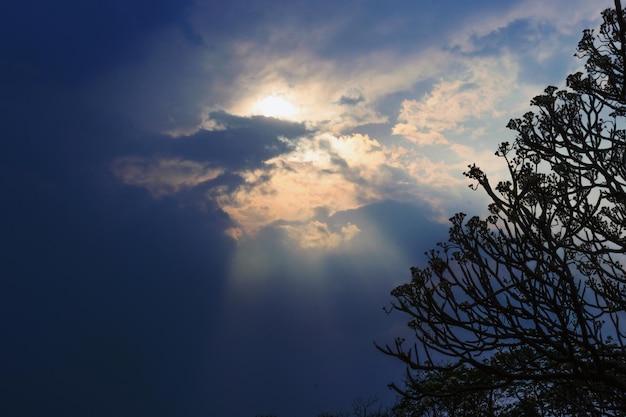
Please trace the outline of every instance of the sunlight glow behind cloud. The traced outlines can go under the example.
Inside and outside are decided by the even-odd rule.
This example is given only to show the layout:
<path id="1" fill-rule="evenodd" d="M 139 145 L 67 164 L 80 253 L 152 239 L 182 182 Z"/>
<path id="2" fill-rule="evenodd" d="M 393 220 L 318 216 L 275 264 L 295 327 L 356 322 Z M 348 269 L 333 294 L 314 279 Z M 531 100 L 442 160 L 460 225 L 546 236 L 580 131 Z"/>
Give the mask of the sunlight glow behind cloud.
<path id="1" fill-rule="evenodd" d="M 399 55 L 387 52 L 375 51 L 357 59 L 348 62 L 319 56 L 305 45 L 295 50 L 266 49 L 254 43 L 238 44 L 236 58 L 241 69 L 232 83 L 238 87 L 232 90 L 222 106 L 227 112 L 242 116 L 264 113 L 259 107 L 259 103 L 269 97 L 283 98 L 295 108 L 287 119 L 304 122 L 311 126 L 335 134 L 350 133 L 355 127 L 374 123 L 386 123 L 390 117 L 377 108 L 377 103 L 390 94 L 409 90 L 413 84 L 433 76 L 440 70 L 439 65 L 445 65 L 450 58 L 449 54 L 431 50 L 417 54 Z"/>
<path id="2" fill-rule="evenodd" d="M 296 112 L 294 105 L 284 97 L 277 95 L 270 95 L 258 101 L 254 106 L 253 112 L 264 116 L 285 119 L 291 119 Z"/>

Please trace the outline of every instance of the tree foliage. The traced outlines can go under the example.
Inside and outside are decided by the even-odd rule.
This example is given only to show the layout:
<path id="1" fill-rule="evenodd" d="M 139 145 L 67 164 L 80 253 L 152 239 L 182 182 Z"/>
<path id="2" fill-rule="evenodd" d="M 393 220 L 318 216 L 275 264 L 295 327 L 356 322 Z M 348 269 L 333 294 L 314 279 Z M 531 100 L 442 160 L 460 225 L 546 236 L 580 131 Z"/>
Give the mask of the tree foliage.
<path id="1" fill-rule="evenodd" d="M 342 411 L 337 413 L 331 413 L 323 412 L 317 415 L 319 417 L 391 417 L 392 415 L 390 410 L 382 407 L 379 403 L 378 397 L 374 395 L 366 398 L 361 397 L 353 400 L 351 404 L 352 408 L 351 412 Z"/>
<path id="2" fill-rule="evenodd" d="M 598 31 L 585 30 L 576 55 L 585 60 L 585 71 L 568 76 L 565 90 L 549 87 L 531 102 L 535 110 L 509 122 L 508 127 L 517 133 L 514 142 L 501 144 L 496 153 L 507 163 L 510 179 L 493 184 L 479 167 L 471 165 L 465 175 L 486 192 L 490 200 L 488 216 L 481 218 L 460 213 L 452 217 L 448 241 L 429 253 L 427 267 L 411 269 L 412 281 L 393 289 L 392 309 L 409 316 L 408 327 L 417 341 L 411 345 L 400 337 L 392 344 L 377 347 L 407 364 L 407 390 L 391 385 L 405 396 L 405 400 L 414 402 L 458 400 L 468 393 L 512 395 L 511 389 L 533 388 L 543 396 L 549 392 L 554 404 L 567 402 L 571 414 L 624 415 L 626 409 L 626 272 L 622 263 L 626 253 L 626 26 L 620 0 L 615 0 L 615 8 L 603 12 L 603 22 Z"/>
<path id="3" fill-rule="evenodd" d="M 586 396 L 585 403 L 595 402 L 599 404 L 610 399 L 587 388 L 585 381 L 572 384 L 559 384 L 552 381 L 512 381 L 466 366 L 461 366 L 454 369 L 423 373 L 419 377 L 410 379 L 403 396 L 393 408 L 391 413 L 395 417 L 447 417 L 451 416 L 468 417 L 490 416 L 495 417 L 543 417 L 547 416 L 556 417 L 588 416 L 591 412 L 585 407 L 581 407 L 582 403 L 578 397 L 582 395 Z M 498 353 L 496 360 L 503 362 L 510 360 L 506 356 L 525 355 L 525 352 L 515 351 L 507 353 Z M 429 391 L 432 395 L 423 395 Z"/>

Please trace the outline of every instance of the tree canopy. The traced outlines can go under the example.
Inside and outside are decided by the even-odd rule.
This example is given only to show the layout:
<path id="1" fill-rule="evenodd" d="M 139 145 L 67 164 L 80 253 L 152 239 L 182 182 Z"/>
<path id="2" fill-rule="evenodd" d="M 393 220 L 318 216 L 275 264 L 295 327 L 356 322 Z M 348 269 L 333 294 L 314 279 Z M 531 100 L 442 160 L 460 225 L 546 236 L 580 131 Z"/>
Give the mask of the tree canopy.
<path id="1" fill-rule="evenodd" d="M 517 133 L 514 141 L 501 143 L 496 153 L 507 165 L 510 178 L 493 184 L 478 166 L 471 165 L 465 175 L 473 181 L 472 185 L 485 191 L 490 201 L 487 217 L 453 215 L 448 240 L 429 252 L 427 266 L 411 268 L 412 281 L 393 289 L 391 309 L 406 315 L 413 344 L 401 337 L 379 349 L 407 364 L 407 388 L 392 385 L 415 410 L 418 405 L 461 398 L 469 393 L 494 393 L 521 406 L 541 394 L 553 404 L 567 404 L 566 415 L 626 415 L 626 272 L 623 265 L 626 252 L 626 25 L 620 1 L 615 0 L 615 8 L 605 10 L 599 31 L 585 30 L 576 55 L 585 61 L 585 71 L 568 76 L 565 90 L 551 86 L 531 101 L 534 110 L 510 121 L 507 127 Z M 534 403 L 533 409 L 546 415 L 560 415 Z M 525 403 L 513 393 L 526 392 Z M 453 415 L 447 413 L 406 415 Z M 519 415 L 534 415 L 527 411 Z"/>

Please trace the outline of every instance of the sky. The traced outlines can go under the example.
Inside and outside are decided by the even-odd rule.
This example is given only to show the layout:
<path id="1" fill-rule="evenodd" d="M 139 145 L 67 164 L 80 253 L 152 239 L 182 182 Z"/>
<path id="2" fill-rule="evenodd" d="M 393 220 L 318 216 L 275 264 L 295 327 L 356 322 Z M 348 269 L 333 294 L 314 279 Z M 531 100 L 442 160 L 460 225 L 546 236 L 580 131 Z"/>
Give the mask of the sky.
<path id="1" fill-rule="evenodd" d="M 314 417 L 323 412 L 348 411 L 353 400 L 377 395 L 382 406 L 391 404 L 395 397 L 386 384 L 403 381 L 403 366 L 375 349 L 374 342 L 384 344 L 405 333 L 405 317 L 385 313 L 393 287 L 410 280 L 409 267 L 423 265 L 425 252 L 447 238 L 448 218 L 457 212 L 485 214 L 487 200 L 462 174 L 474 162 L 494 179 L 504 177 L 505 164 L 493 155 L 498 143 L 515 139 L 506 122 L 530 110 L 529 100 L 549 85 L 562 86 L 566 76 L 583 66 L 574 54 L 583 29 L 598 27 L 601 11 L 613 2 L 580 0 L 409 0 L 292 0 L 110 0 L 105 2 L 22 0 L 0 6 L 0 109 L 2 116 L 0 143 L 0 328 L 2 335 L 0 362 L 0 416 L 149 416 Z"/>

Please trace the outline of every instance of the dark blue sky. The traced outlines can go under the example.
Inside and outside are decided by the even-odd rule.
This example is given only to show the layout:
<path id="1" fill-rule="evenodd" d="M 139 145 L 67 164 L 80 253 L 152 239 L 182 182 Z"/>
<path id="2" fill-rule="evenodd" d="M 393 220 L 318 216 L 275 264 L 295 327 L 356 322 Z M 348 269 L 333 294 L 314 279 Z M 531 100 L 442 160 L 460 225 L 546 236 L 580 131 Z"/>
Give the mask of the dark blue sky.
<path id="1" fill-rule="evenodd" d="M 402 380 L 403 367 L 375 351 L 373 341 L 388 342 L 402 331 L 402 318 L 383 314 L 391 289 L 409 278 L 409 266 L 422 262 L 422 253 L 447 236 L 446 219 L 456 211 L 483 212 L 483 197 L 468 190 L 461 171 L 473 161 L 496 175 L 504 168 L 491 156 L 499 140 L 511 138 L 503 125 L 528 109 L 528 99 L 581 64 L 572 57 L 581 29 L 594 26 L 605 4 L 562 0 L 545 5 L 540 1 L 419 2 L 337 1 L 112 1 L 97 3 L 28 0 L 0 6 L 0 110 L 3 114 L 0 141 L 0 327 L 3 343 L 0 358 L 0 416 L 250 416 L 273 413 L 279 417 L 313 417 L 323 411 L 347 410 L 354 398 L 378 395 L 386 405 L 395 399 L 386 383 Z"/>

